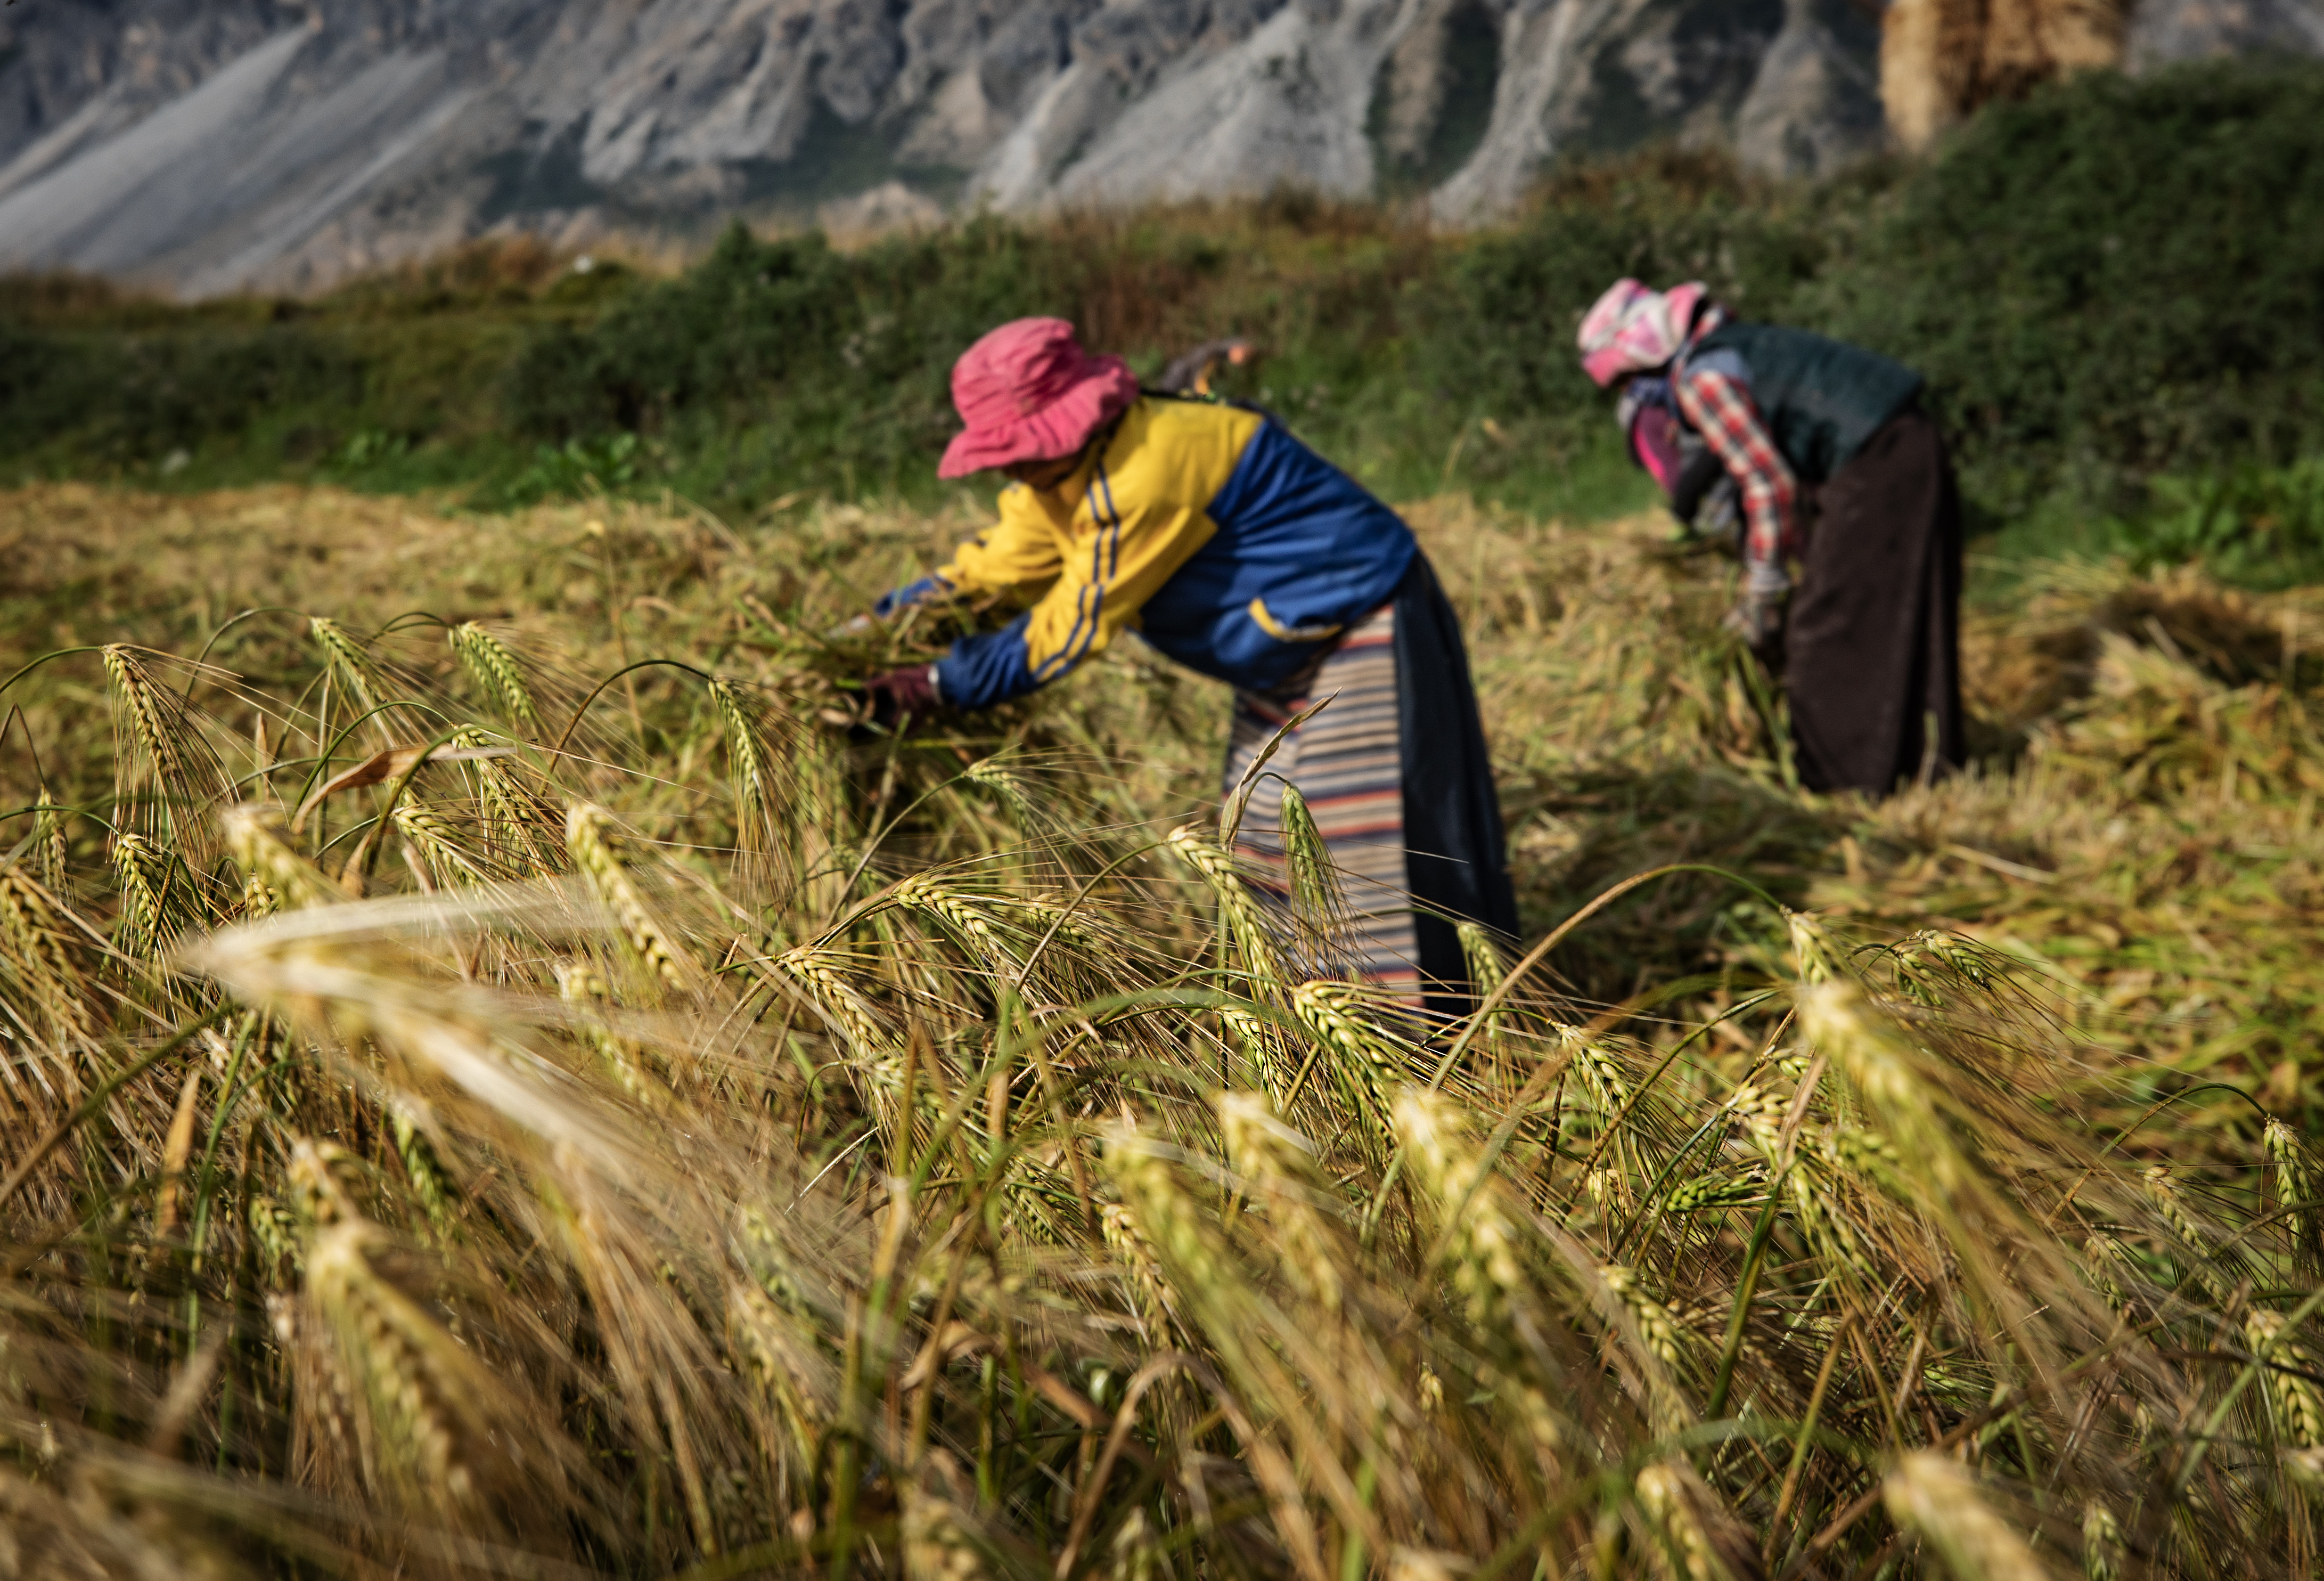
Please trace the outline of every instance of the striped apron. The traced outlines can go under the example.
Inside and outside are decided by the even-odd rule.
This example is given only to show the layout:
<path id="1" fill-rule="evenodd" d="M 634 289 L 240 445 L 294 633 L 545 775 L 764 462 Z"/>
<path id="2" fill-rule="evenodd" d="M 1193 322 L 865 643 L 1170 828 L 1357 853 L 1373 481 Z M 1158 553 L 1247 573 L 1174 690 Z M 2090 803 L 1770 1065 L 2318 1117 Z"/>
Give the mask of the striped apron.
<path id="1" fill-rule="evenodd" d="M 1346 910 L 1321 960 L 1308 965 L 1321 975 L 1350 968 L 1392 996 L 1417 1005 L 1422 996 L 1417 943 L 1406 860 L 1394 602 L 1359 621 L 1310 671 L 1270 693 L 1236 690 L 1223 793 L 1232 796 L 1251 763 L 1290 719 L 1316 699 L 1331 699 L 1320 712 L 1290 734 L 1268 762 L 1249 800 L 1237 838 L 1237 852 L 1268 876 L 1260 891 L 1277 904 L 1287 904 L 1289 892 L 1281 816 L 1284 782 L 1296 786 L 1307 802 L 1342 887 Z"/>

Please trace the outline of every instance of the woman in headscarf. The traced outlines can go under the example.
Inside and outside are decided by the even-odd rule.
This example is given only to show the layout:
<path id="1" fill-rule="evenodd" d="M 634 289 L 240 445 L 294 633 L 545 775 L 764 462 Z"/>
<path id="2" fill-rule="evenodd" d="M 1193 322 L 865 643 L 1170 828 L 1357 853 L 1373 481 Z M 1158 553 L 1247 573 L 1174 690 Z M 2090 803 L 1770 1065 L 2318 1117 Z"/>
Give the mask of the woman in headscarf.
<path id="1" fill-rule="evenodd" d="M 1886 357 L 1805 331 L 1735 319 L 1695 282 L 1660 292 L 1626 278 L 1609 290 L 1586 315 L 1577 337 L 1584 369 L 1600 386 L 1621 389 L 1618 414 L 1634 456 L 1663 485 L 1683 519 L 1699 521 L 1721 472 L 1739 495 L 1739 545 L 1745 568 L 1742 595 L 1723 623 L 1784 675 L 1802 781 L 1819 791 L 1857 788 L 1878 796 L 1963 761 L 1957 650 L 1962 536 L 1955 477 L 1939 430 L 1920 406 L 1921 376 Z M 1696 444 L 1711 461 L 1689 466 Z M 1801 564 L 1796 591 L 1786 562 Z"/>
<path id="2" fill-rule="evenodd" d="M 1264 744 L 1314 698 L 1330 704 L 1287 735 L 1249 801 L 1240 838 L 1256 856 L 1280 864 L 1279 775 L 1305 796 L 1342 878 L 1352 919 L 1346 951 L 1364 975 L 1398 997 L 1453 1008 L 1468 977 L 1453 918 L 1472 920 L 1508 938 L 1517 928 L 1492 778 L 1458 623 L 1406 522 L 1266 415 L 1228 404 L 1145 393 L 1120 358 L 1087 354 L 1064 319 L 1030 318 L 990 331 L 958 359 L 951 388 L 965 429 L 952 440 L 937 470 L 946 479 L 997 469 L 1012 480 L 999 496 L 999 521 L 933 574 L 880 600 L 880 615 L 952 592 L 999 593 L 1029 607 L 1002 630 L 963 639 L 935 664 L 878 676 L 869 685 L 885 717 L 987 707 L 1064 678 L 1130 625 L 1161 653 L 1234 687 L 1233 726 L 1224 782 L 1231 792 Z"/>

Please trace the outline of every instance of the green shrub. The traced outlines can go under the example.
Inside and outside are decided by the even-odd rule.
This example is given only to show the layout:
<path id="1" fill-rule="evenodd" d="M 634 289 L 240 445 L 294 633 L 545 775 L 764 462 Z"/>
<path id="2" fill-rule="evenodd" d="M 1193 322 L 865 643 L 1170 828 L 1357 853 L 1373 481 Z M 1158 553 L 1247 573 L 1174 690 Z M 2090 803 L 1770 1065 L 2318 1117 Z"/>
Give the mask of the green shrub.
<path id="1" fill-rule="evenodd" d="M 1521 508 L 1593 513 L 1645 498 L 1571 347 L 1578 316 L 1613 278 L 1703 282 L 1742 314 L 1854 338 L 1918 367 L 1958 447 L 1975 516 L 2138 514 L 2144 479 L 2287 464 L 2324 436 L 2324 176 L 2312 129 L 2324 122 L 2324 65 L 2197 65 L 2135 80 L 2096 74 L 1985 113 L 1924 163 L 1877 162 L 1815 185 L 1752 181 L 1720 155 L 1665 149 L 1558 172 L 1508 227 L 1438 235 L 1388 208 L 1283 193 L 1257 203 L 1023 223 L 986 217 L 844 254 L 817 236 L 761 240 L 738 225 L 684 275 L 655 282 L 608 266 L 582 276 L 534 249 L 473 250 L 303 306 L 252 300 L 173 308 L 71 281 L 0 282 L 0 465 L 69 473 L 147 467 L 179 448 L 194 458 L 180 482 L 319 471 L 384 488 L 470 479 L 486 498 L 520 499 L 572 468 L 541 463 L 538 448 L 639 433 L 668 458 L 650 480 L 736 511 L 791 491 L 927 496 L 952 416 L 946 372 L 974 336 L 1010 316 L 1055 312 L 1149 374 L 1184 345 L 1228 331 L 1252 337 L 1268 356 L 1229 381 L 1386 494 L 1466 485 Z M 333 468 L 301 435 L 405 435 L 414 464 Z"/>

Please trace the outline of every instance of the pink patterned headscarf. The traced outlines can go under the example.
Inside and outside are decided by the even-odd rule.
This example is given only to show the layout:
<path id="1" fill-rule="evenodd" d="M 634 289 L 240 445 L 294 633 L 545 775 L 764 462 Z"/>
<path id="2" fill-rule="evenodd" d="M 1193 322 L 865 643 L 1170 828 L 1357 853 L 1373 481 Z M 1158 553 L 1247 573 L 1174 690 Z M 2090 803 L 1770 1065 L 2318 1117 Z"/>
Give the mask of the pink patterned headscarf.
<path id="1" fill-rule="evenodd" d="M 954 402 L 966 427 L 947 446 L 937 471 L 946 480 L 1017 462 L 1060 458 L 1077 451 L 1096 430 L 1139 399 L 1139 384 L 1129 366 L 1118 356 L 1089 355 L 1080 345 L 1070 322 L 1051 317 L 1014 320 L 990 331 L 973 344 L 955 364 L 951 381 Z"/>
<path id="2" fill-rule="evenodd" d="M 1701 282 L 1692 282 L 1665 291 L 1654 291 L 1635 279 L 1623 278 L 1604 292 L 1584 318 L 1576 337 L 1584 370 L 1598 385 L 1604 388 L 1624 374 L 1648 371 L 1670 362 L 1683 345 L 1708 288 Z"/>

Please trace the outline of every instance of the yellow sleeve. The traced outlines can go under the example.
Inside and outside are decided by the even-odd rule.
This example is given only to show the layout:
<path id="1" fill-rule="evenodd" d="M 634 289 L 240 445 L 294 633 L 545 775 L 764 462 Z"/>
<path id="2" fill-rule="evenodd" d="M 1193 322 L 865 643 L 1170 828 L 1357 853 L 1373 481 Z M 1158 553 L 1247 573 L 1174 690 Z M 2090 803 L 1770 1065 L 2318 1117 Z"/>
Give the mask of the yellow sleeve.
<path id="1" fill-rule="evenodd" d="M 1018 603 L 1030 603 L 1041 596 L 1057 579 L 1063 564 L 1059 531 L 1028 487 L 1013 484 L 998 496 L 999 519 L 992 527 L 956 550 L 953 559 L 936 571 L 935 577 L 953 588 L 965 592 L 1006 594 Z"/>
<path id="2" fill-rule="evenodd" d="M 1025 662 L 1037 686 L 1055 679 L 1104 649 L 1156 592 L 1217 532 L 1205 507 L 1229 477 L 1261 419 L 1232 409 L 1146 400 L 1134 407 L 1094 469 L 1071 521 L 1056 580 L 1031 610 L 1024 634 Z"/>

